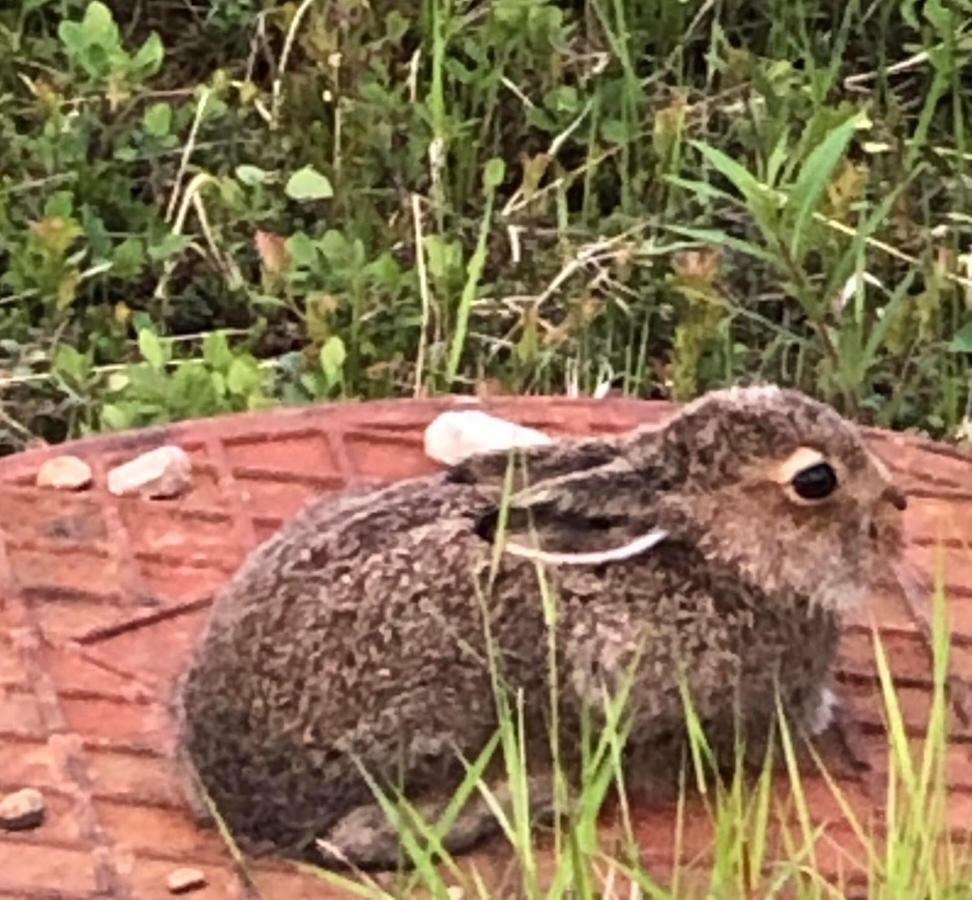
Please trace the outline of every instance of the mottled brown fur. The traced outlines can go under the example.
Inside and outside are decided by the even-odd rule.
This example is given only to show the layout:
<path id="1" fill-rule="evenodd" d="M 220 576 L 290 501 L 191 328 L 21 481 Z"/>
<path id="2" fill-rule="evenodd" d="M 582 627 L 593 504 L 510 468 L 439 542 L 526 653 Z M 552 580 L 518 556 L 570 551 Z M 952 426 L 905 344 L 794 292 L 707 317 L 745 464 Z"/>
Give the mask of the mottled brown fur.
<path id="1" fill-rule="evenodd" d="M 477 457 L 443 473 L 311 507 L 255 552 L 220 597 L 181 690 L 184 750 L 226 822 L 247 848 L 316 859 L 315 838 L 328 839 L 356 864 L 393 864 L 394 833 L 384 828 L 354 759 L 385 783 L 400 784 L 415 801 L 430 800 L 457 784 L 463 770 L 456 756 L 475 757 L 498 726 L 483 626 L 495 643 L 505 684 L 524 693 L 532 759 L 542 784 L 549 719 L 548 641 L 535 563 L 503 553 L 489 584 L 507 453 Z M 715 393 L 687 407 L 667 424 L 618 438 L 565 442 L 524 451 L 510 500 L 507 538 L 568 551 L 607 549 L 658 527 L 671 535 L 656 547 L 627 561 L 547 569 L 557 603 L 560 745 L 568 766 L 576 750 L 581 716 L 600 707 L 603 688 L 617 689 L 640 651 L 631 696 L 630 764 L 634 775 L 662 764 L 661 747 L 678 747 L 685 726 L 677 673 L 684 672 L 693 703 L 717 748 L 731 749 L 737 717 L 745 728 L 765 730 L 775 708 L 775 685 L 797 719 L 813 716 L 834 657 L 840 616 L 900 541 L 898 515 L 881 499 L 887 477 L 850 426 L 827 408 L 796 393 L 760 388 Z M 765 473 L 800 445 L 816 448 L 839 464 L 842 485 L 832 500 L 811 508 L 794 504 Z M 451 845 L 461 849 L 488 830 L 481 814 L 461 823 Z"/>

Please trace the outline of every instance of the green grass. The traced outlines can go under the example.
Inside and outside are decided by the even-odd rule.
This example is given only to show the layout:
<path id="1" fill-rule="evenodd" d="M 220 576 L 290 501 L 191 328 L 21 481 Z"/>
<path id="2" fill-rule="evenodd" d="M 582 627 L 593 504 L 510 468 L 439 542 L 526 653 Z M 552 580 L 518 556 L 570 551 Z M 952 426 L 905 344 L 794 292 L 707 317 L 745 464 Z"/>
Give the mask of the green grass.
<path id="1" fill-rule="evenodd" d="M 754 376 L 802 387 L 862 420 L 968 438 L 972 341 L 968 120 L 972 11 L 967 2 L 668 0 L 308 0 L 288 3 L 257 0 L 111 0 L 110 9 L 82 0 L 11 0 L 0 11 L 0 450 L 102 430 L 283 403 L 458 391 L 591 392 L 604 383 L 635 396 L 688 398 L 707 388 Z"/>
<path id="2" fill-rule="evenodd" d="M 620 750 L 624 743 L 625 691 L 606 701 L 603 730 L 592 736 L 585 772 L 539 851 L 529 821 L 528 762 L 524 755 L 522 709 L 495 679 L 500 725 L 494 740 L 472 761 L 449 809 L 438 822 L 424 822 L 406 802 L 372 786 L 390 816 L 400 816 L 404 869 L 396 876 L 350 876 L 310 868 L 319 879 L 352 895 L 378 900 L 407 896 L 454 897 L 457 886 L 466 898 L 555 898 L 613 900 L 628 898 L 842 898 L 850 892 L 878 900 L 926 900 L 968 897 L 972 865 L 968 843 L 957 840 L 947 824 L 948 701 L 947 694 L 949 639 L 946 596 L 940 586 L 933 597 L 933 702 L 926 731 L 917 752 L 907 738 L 893 679 L 878 632 L 874 632 L 874 653 L 889 743 L 885 823 L 864 820 L 816 750 L 790 731 L 785 716 L 777 717 L 778 741 L 769 745 L 762 770 L 717 777 L 708 769 L 708 749 L 700 726 L 687 705 L 692 760 L 683 770 L 673 823 L 673 844 L 679 863 L 661 878 L 643 861 L 628 809 Z M 514 793 L 511 817 L 495 806 L 510 864 L 502 886 L 442 850 L 440 838 L 462 804 L 477 791 L 489 798 L 494 796 L 483 777 L 488 758 L 499 752 Z M 844 836 L 838 840 L 823 821 L 813 815 L 804 787 L 807 777 L 822 780 L 843 820 Z M 712 835 L 699 858 L 683 855 L 687 818 L 702 816 Z M 610 789 L 616 791 L 616 826 L 609 831 L 598 825 Z M 823 847 L 842 858 L 839 873 L 824 870 L 817 855 Z"/>

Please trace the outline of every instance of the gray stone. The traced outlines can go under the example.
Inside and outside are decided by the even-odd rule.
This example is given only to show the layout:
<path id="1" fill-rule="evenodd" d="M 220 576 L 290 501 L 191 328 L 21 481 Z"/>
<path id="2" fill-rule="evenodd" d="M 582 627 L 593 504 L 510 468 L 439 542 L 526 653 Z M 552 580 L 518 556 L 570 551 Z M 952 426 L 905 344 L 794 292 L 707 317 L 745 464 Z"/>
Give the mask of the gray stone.
<path id="1" fill-rule="evenodd" d="M 32 829 L 42 824 L 45 816 L 45 802 L 41 793 L 34 788 L 25 788 L 5 796 L 0 803 L 0 827 L 10 831 Z"/>
<path id="2" fill-rule="evenodd" d="M 110 492 L 118 496 L 140 496 L 148 498 L 171 498 L 182 494 L 190 487 L 192 466 L 189 456 L 179 447 L 167 445 L 145 453 L 124 464 L 113 469 L 108 474 L 108 487 Z"/>

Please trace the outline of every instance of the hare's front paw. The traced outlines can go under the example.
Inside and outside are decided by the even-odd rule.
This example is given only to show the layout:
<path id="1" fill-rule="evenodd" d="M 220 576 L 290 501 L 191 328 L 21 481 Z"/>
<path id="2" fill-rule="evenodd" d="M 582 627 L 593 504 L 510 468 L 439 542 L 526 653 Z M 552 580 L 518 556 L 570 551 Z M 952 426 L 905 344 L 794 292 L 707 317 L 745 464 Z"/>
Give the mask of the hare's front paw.
<path id="1" fill-rule="evenodd" d="M 395 869 L 400 861 L 400 846 L 399 835 L 381 807 L 376 803 L 357 807 L 341 819 L 316 844 L 325 867 L 350 867 L 364 869 Z"/>
<path id="2" fill-rule="evenodd" d="M 811 735 L 815 737 L 820 735 L 826 731 L 834 721 L 836 710 L 839 704 L 838 698 L 829 688 L 825 687 L 821 689 L 817 705 L 810 713 L 808 720 L 808 726 Z"/>

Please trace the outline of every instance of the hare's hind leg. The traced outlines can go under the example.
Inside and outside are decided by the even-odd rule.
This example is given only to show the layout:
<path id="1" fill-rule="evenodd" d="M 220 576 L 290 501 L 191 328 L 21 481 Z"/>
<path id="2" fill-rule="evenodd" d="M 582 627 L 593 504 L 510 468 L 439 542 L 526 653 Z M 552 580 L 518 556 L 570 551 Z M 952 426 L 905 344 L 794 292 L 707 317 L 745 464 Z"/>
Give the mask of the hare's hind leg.
<path id="1" fill-rule="evenodd" d="M 401 846 L 401 833 L 377 803 L 356 807 L 336 823 L 318 842 L 318 852 L 325 866 L 352 867 L 362 869 L 392 869 L 409 862 Z M 500 824 L 493 809 L 478 789 L 468 800 L 442 841 L 443 847 L 448 854 L 464 853 L 484 839 L 500 831 Z M 548 774 L 528 777 L 528 789 L 533 820 L 549 818 L 553 811 L 553 780 Z M 452 799 L 448 795 L 423 798 L 413 804 L 421 823 L 434 827 Z M 490 787 L 493 797 L 507 820 L 512 820 L 514 813 L 513 797 L 506 782 Z"/>

